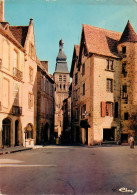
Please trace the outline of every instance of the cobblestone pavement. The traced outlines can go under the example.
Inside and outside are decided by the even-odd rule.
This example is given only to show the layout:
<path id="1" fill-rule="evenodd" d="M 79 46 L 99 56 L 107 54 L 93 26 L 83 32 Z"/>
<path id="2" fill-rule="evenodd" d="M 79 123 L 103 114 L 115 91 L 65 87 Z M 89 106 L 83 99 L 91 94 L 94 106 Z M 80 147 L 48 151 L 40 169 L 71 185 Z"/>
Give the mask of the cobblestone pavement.
<path id="1" fill-rule="evenodd" d="M 137 188 L 137 148 L 131 150 L 128 146 L 110 147 L 90 147 L 92 148 L 76 146 L 75 147 L 63 146 L 47 146 L 49 147 L 36 148 L 36 149 L 0 156 L 0 194 L 23 194 L 27 195 L 36 194 L 41 195 L 48 194 L 87 195 L 85 194 L 92 195 L 96 195 L 134 194 Z"/>

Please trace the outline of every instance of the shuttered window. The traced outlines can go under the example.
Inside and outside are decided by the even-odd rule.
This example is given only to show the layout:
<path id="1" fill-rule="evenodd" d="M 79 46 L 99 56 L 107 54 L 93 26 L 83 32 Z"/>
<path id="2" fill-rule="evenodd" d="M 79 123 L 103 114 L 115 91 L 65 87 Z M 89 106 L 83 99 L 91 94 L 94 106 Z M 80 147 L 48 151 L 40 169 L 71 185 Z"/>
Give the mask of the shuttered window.
<path id="1" fill-rule="evenodd" d="M 101 102 L 101 116 L 104 117 L 106 116 L 106 102 Z"/>
<path id="2" fill-rule="evenodd" d="M 113 103 L 111 102 L 101 102 L 101 116 L 103 117 L 107 116 L 111 116 L 112 118 L 113 114 Z"/>

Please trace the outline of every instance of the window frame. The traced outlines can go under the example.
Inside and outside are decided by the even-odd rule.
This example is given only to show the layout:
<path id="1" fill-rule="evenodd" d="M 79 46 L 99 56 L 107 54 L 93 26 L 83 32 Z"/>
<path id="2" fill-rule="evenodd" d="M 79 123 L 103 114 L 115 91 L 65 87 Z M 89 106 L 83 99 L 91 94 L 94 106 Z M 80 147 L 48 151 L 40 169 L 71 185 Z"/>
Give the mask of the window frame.
<path id="1" fill-rule="evenodd" d="M 108 59 L 106 59 L 107 63 L 106 68 L 106 70 L 113 71 L 114 71 L 114 60 Z M 110 64 L 111 63 L 113 64 Z"/>
<path id="2" fill-rule="evenodd" d="M 107 78 L 106 81 L 106 91 L 112 93 L 113 93 L 113 79 L 109 78 Z"/>

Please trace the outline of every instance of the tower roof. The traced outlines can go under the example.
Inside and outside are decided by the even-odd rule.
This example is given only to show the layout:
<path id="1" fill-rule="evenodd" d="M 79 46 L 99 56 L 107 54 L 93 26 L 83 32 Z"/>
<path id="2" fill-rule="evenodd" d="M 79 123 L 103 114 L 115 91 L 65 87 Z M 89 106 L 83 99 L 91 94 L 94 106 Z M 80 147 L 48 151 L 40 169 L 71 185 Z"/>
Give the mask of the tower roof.
<path id="1" fill-rule="evenodd" d="M 69 73 L 67 65 L 67 60 L 66 62 L 67 58 L 63 50 L 63 43 L 64 45 L 62 38 L 59 42 L 59 51 L 58 55 L 56 59 L 56 65 L 55 72 L 65 73 Z"/>
<path id="2" fill-rule="evenodd" d="M 137 35 L 129 21 L 129 19 L 127 23 L 127 24 L 120 39 L 119 43 L 128 42 L 137 42 Z"/>

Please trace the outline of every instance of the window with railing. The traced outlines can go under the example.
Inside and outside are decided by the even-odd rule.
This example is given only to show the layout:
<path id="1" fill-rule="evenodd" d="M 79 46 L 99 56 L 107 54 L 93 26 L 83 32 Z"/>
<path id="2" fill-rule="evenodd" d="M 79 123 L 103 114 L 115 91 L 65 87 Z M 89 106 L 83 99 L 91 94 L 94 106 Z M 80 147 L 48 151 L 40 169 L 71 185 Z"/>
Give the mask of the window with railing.
<path id="1" fill-rule="evenodd" d="M 21 115 L 22 113 L 22 107 L 16 106 L 12 106 L 12 114 L 15 115 Z"/>
<path id="2" fill-rule="evenodd" d="M 22 71 L 18 70 L 15 66 L 13 69 L 13 76 L 17 78 L 18 79 L 22 80 L 23 76 L 23 75 Z"/>

